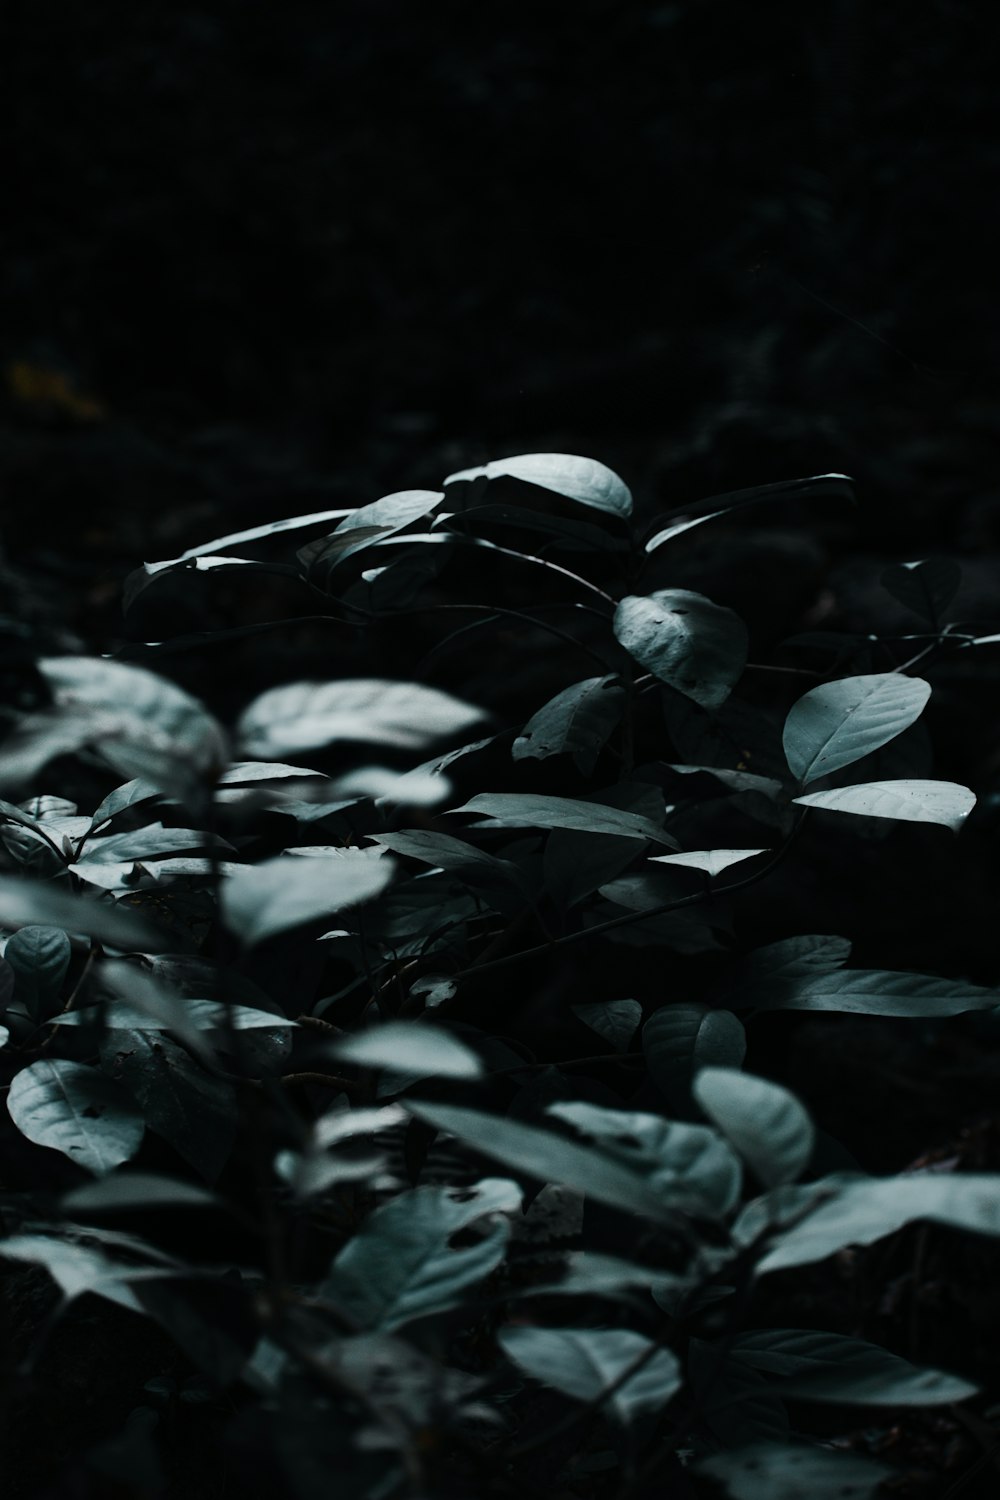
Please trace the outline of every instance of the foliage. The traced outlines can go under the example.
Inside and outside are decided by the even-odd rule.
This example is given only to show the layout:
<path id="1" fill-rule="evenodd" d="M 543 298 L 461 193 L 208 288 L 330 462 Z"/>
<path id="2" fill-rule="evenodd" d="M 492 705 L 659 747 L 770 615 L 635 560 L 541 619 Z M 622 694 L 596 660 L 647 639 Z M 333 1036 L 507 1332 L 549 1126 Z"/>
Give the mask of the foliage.
<path id="1" fill-rule="evenodd" d="M 882 1472 L 863 1455 L 824 1447 L 811 1407 L 935 1405 L 975 1398 L 977 1383 L 837 1329 L 759 1326 L 759 1283 L 925 1222 L 1000 1237 L 1000 1173 L 875 1174 L 850 1161 L 788 1082 L 769 1077 L 767 1038 L 805 1011 L 892 1017 L 932 1031 L 964 1013 L 995 1013 L 1000 994 L 965 977 L 851 966 L 847 939 L 766 920 L 768 943 L 735 918 L 787 859 L 807 867 L 840 828 L 856 861 L 882 858 L 886 827 L 929 860 L 959 835 L 976 802 L 970 789 L 911 770 L 906 734 L 934 700 L 936 664 L 974 657 L 986 639 L 945 621 L 957 578 L 940 558 L 889 567 L 884 585 L 932 628 L 885 642 L 878 671 L 867 639 L 821 642 L 794 668 L 760 659 L 737 612 L 692 590 L 643 583 L 692 521 L 658 516 L 644 548 L 625 484 L 605 466 L 569 455 L 535 453 L 451 475 L 441 492 L 403 490 L 348 515 L 320 513 L 251 529 L 143 569 L 127 587 L 130 603 L 203 570 L 284 571 L 345 632 L 380 631 L 406 664 L 411 633 L 429 631 L 424 660 L 399 674 L 268 682 L 233 714 L 134 660 L 40 655 L 41 701 L 15 716 L 4 749 L 0 895 L 8 1175 L 2 1196 L 5 1262 L 41 1268 L 62 1294 L 48 1321 L 87 1292 L 155 1325 L 176 1344 L 180 1380 L 199 1380 L 237 1459 L 253 1454 L 246 1492 L 326 1496 L 331 1476 L 358 1497 L 562 1492 L 626 1500 L 683 1463 L 697 1495 L 874 1494 Z M 116 1441 L 141 1453 L 146 1490 L 158 1493 L 168 1432 L 151 1382 Z M 775 496 L 850 491 L 841 475 L 706 500 L 700 522 Z M 512 716 L 523 628 L 553 649 L 536 659 L 546 696 Z M 232 550 L 334 520 L 338 527 L 276 563 Z M 484 629 L 507 630 L 505 659 L 480 653 Z M 47 789 L 89 789 L 93 815 Z M 84 1459 L 96 1474 L 109 1461 L 106 1442 Z M 550 1056 L 550 1036 L 571 1039 L 572 1055 Z"/>

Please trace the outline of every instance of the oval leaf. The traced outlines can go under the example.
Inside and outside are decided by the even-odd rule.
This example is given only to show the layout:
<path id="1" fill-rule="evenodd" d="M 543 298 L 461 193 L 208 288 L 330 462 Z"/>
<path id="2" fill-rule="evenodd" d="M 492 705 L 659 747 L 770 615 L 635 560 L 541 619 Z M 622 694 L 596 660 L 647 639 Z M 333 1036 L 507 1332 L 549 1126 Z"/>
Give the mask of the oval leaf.
<path id="1" fill-rule="evenodd" d="M 1000 1005 L 1000 990 L 973 985 L 962 980 L 895 971 L 837 969 L 778 982 L 757 995 L 736 990 L 726 998 L 735 1009 L 750 1006 L 763 1010 L 837 1011 L 884 1016 L 936 1018 L 980 1010 L 991 1010 Z"/>
<path id="2" fill-rule="evenodd" d="M 536 1327 L 510 1327 L 500 1330 L 497 1338 L 506 1355 L 526 1374 L 577 1399 L 600 1405 L 625 1423 L 646 1412 L 661 1411 L 681 1387 L 680 1365 L 675 1355 L 638 1333 L 623 1329 L 556 1329 Z"/>
<path id="3" fill-rule="evenodd" d="M 439 738 L 467 729 L 484 718 L 484 712 L 438 689 L 419 683 L 357 678 L 339 682 L 319 683 L 301 682 L 267 691 L 252 702 L 241 716 L 237 729 L 242 751 L 251 756 L 266 757 L 319 748 L 341 741 L 372 743 L 408 749 L 419 748 Z"/>
<path id="4" fill-rule="evenodd" d="M 614 619 L 614 636 L 635 660 L 676 690 L 706 708 L 720 708 L 741 675 L 746 660 L 748 640 L 745 625 L 733 611 L 717 605 L 701 595 L 684 589 L 661 590 L 647 596 L 626 596 L 618 605 Z"/>
<path id="5" fill-rule="evenodd" d="M 71 943 L 63 930 L 53 927 L 29 926 L 21 929 L 9 939 L 4 954 L 6 962 L 14 971 L 16 978 L 15 996 L 33 1019 L 42 1020 L 56 1006 L 71 957 Z"/>
<path id="6" fill-rule="evenodd" d="M 761 1443 L 735 1451 L 719 1453 L 700 1462 L 697 1471 L 719 1482 L 730 1500 L 820 1500 L 872 1500 L 889 1471 L 856 1454 L 802 1444 Z"/>
<path id="7" fill-rule="evenodd" d="M 616 473 L 602 463 L 588 458 L 558 453 L 542 453 L 516 456 L 491 462 L 484 466 L 454 473 L 445 480 L 446 484 L 483 477 L 491 480 L 501 477 L 512 477 L 555 492 L 591 508 L 626 518 L 632 513 L 632 497 L 628 488 Z"/>
<path id="8" fill-rule="evenodd" d="M 373 859 L 360 850 L 345 851 L 358 857 L 302 859 L 279 857 L 237 870 L 224 881 L 221 897 L 222 914 L 228 928 L 248 946 L 318 919 L 328 917 L 379 894 L 391 880 L 395 864 L 387 858 Z"/>
<path id="9" fill-rule="evenodd" d="M 357 1066 L 386 1069 L 429 1077 L 471 1078 L 481 1076 L 483 1069 L 480 1060 L 471 1049 L 443 1029 L 415 1022 L 388 1022 L 333 1044 L 330 1050 L 332 1055 Z"/>
<path id="10" fill-rule="evenodd" d="M 828 1332 L 793 1329 L 770 1329 L 739 1335 L 732 1346 L 732 1358 L 752 1368 L 780 1378 L 779 1392 L 799 1400 L 883 1406 L 931 1406 L 962 1401 L 977 1393 L 977 1387 L 964 1379 L 935 1369 L 919 1367 L 869 1342 Z"/>
<path id="11" fill-rule="evenodd" d="M 143 1120 L 119 1085 L 92 1067 L 73 1061 L 44 1059 L 17 1073 L 10 1086 L 6 1105 L 16 1127 L 31 1141 L 58 1151 L 98 1176 L 129 1160 L 140 1147 L 144 1131 Z"/>
<path id="12" fill-rule="evenodd" d="M 892 740 L 918 719 L 931 694 L 929 683 L 897 673 L 880 673 L 846 678 L 812 689 L 796 702 L 787 716 L 783 732 L 783 745 L 789 769 L 802 786 L 853 763 Z"/>
<path id="13" fill-rule="evenodd" d="M 512 745 L 512 758 L 516 760 L 531 758 L 543 759 L 553 755 L 570 753 L 581 774 L 591 776 L 600 752 L 621 719 L 625 701 L 625 690 L 615 673 L 604 676 L 588 678 L 561 691 L 531 717 Z"/>
<path id="14" fill-rule="evenodd" d="M 484 793 L 475 796 L 463 806 L 452 810 L 457 813 L 480 813 L 489 821 L 479 826 L 491 825 L 550 829 L 557 828 L 607 834 L 659 843 L 673 849 L 677 842 L 647 817 L 603 804 L 574 799 L 535 794 L 499 793 Z"/>
<path id="15" fill-rule="evenodd" d="M 796 1180 L 811 1159 L 816 1134 L 807 1111 L 789 1091 L 774 1083 L 730 1068 L 709 1067 L 701 1070 L 694 1079 L 693 1096 L 708 1116 L 729 1139 L 765 1187 L 774 1187 Z"/>
<path id="16" fill-rule="evenodd" d="M 964 786 L 946 781 L 901 779 L 867 783 L 805 795 L 792 799 L 797 803 L 829 810 L 899 820 L 940 824 L 957 832 L 977 802 L 975 794 Z"/>
<path id="17" fill-rule="evenodd" d="M 727 1010 L 712 1010 L 690 1005 L 669 1005 L 654 1013 L 643 1028 L 642 1043 L 651 1078 L 668 1103 L 676 1107 L 690 1105 L 691 1083 L 698 1070 L 711 1066 L 739 1069 L 746 1054 L 746 1032 L 737 1017 Z"/>

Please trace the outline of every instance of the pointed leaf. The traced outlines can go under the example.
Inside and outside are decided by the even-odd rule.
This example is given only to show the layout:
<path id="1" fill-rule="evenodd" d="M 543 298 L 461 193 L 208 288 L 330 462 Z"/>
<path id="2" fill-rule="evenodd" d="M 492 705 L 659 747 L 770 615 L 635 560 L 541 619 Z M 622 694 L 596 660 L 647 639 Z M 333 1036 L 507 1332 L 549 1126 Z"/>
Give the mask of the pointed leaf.
<path id="1" fill-rule="evenodd" d="M 363 742 L 403 748 L 419 748 L 439 738 L 465 730 L 485 717 L 484 712 L 438 689 L 417 682 L 399 682 L 360 678 L 328 683 L 301 682 L 269 690 L 251 702 L 239 719 L 238 732 L 241 747 L 246 754 L 265 757 L 324 747 L 340 741 Z"/>
<path id="2" fill-rule="evenodd" d="M 918 719 L 932 692 L 927 682 L 898 673 L 878 673 L 842 679 L 810 690 L 794 704 L 785 721 L 783 744 L 789 768 L 802 786 L 851 764 L 891 741 Z"/>
<path id="3" fill-rule="evenodd" d="M 976 803 L 976 795 L 964 786 L 946 781 L 901 779 L 860 784 L 796 797 L 795 802 L 828 810 L 907 821 L 939 824 L 958 831 Z"/>
<path id="4" fill-rule="evenodd" d="M 130 1159 L 140 1147 L 144 1131 L 143 1121 L 125 1092 L 116 1083 L 92 1067 L 74 1061 L 42 1059 L 23 1070 L 13 1078 L 7 1096 L 7 1109 L 19 1132 L 37 1144 L 56 1150 L 98 1176 Z"/>
<path id="5" fill-rule="evenodd" d="M 457 813 L 478 813 L 490 821 L 479 826 L 500 826 L 572 829 L 590 833 L 601 833 L 654 842 L 672 848 L 676 848 L 676 841 L 648 818 L 600 803 L 545 795 L 506 793 L 483 793 L 475 796 L 463 806 L 452 810 Z"/>
<path id="6" fill-rule="evenodd" d="M 459 1249 L 452 1248 L 452 1239 L 484 1218 L 515 1213 L 521 1206 L 521 1192 L 515 1183 L 502 1179 L 484 1179 L 471 1188 L 423 1187 L 404 1193 L 374 1211 L 337 1257 L 322 1288 L 322 1296 L 344 1308 L 359 1328 L 386 1331 L 448 1309 L 461 1299 L 461 1294 L 487 1276 L 504 1256 L 511 1226 L 506 1219 L 494 1220 L 483 1236 Z"/>
<path id="7" fill-rule="evenodd" d="M 768 1188 L 797 1180 L 812 1156 L 815 1134 L 811 1119 L 802 1104 L 788 1091 L 775 1083 L 730 1068 L 708 1067 L 697 1073 L 693 1085 L 694 1097 L 708 1116 L 728 1138 L 747 1162 L 759 1180 Z"/>
<path id="8" fill-rule="evenodd" d="M 163 1208 L 217 1207 L 220 1201 L 214 1193 L 201 1186 L 155 1173 L 133 1171 L 124 1173 L 117 1172 L 64 1194 L 61 1205 L 71 1216 L 80 1213 L 132 1212 L 137 1210 Z"/>
<path id="9" fill-rule="evenodd" d="M 634 659 L 671 687 L 704 707 L 714 709 L 722 705 L 742 673 L 747 656 L 747 633 L 744 624 L 733 611 L 715 604 L 700 594 L 680 589 L 668 589 L 645 596 L 626 596 L 618 605 L 614 619 L 614 635 Z"/>
<path id="10" fill-rule="evenodd" d="M 837 969 L 775 984 L 758 994 L 736 989 L 726 997 L 734 1008 L 754 1007 L 763 1010 L 835 1011 L 896 1017 L 945 1017 L 978 1010 L 991 1010 L 1000 1005 L 1000 990 L 973 985 L 963 980 L 895 971 Z"/>
<path id="11" fill-rule="evenodd" d="M 686 514 L 655 533 L 645 544 L 645 551 L 652 552 L 672 538 L 693 527 L 746 505 L 771 500 L 806 498 L 815 495 L 855 500 L 853 482 L 848 476 L 833 473 L 796 480 L 778 482 L 711 497 L 685 508 Z"/>
<path id="12" fill-rule="evenodd" d="M 394 868 L 392 860 L 365 857 L 363 850 L 343 851 L 359 857 L 300 860 L 282 856 L 248 866 L 229 876 L 222 888 L 221 905 L 226 926 L 248 946 L 320 918 L 330 917 L 380 893 L 392 879 Z"/>
<path id="13" fill-rule="evenodd" d="M 602 1405 L 614 1418 L 626 1423 L 647 1411 L 662 1411 L 681 1386 L 680 1367 L 675 1355 L 637 1332 L 621 1329 L 558 1329 L 535 1327 L 507 1327 L 499 1331 L 498 1340 L 506 1355 L 526 1374 L 579 1400 Z"/>
<path id="14" fill-rule="evenodd" d="M 976 1386 L 956 1376 L 935 1369 L 918 1367 L 874 1344 L 833 1333 L 795 1329 L 769 1329 L 738 1335 L 731 1348 L 732 1357 L 752 1368 L 780 1378 L 780 1393 L 802 1400 L 892 1407 L 940 1405 L 963 1401 L 977 1392 Z"/>
<path id="15" fill-rule="evenodd" d="M 491 480 L 501 477 L 512 477 L 553 491 L 586 506 L 625 518 L 632 512 L 632 496 L 624 482 L 610 469 L 597 461 L 573 455 L 543 453 L 524 455 L 493 461 L 482 467 L 464 470 L 448 476 L 444 484 L 484 477 Z"/>
<path id="16" fill-rule="evenodd" d="M 513 759 L 543 758 L 564 753 L 571 754 L 580 773 L 589 777 L 593 772 L 600 752 L 620 721 L 625 701 L 625 691 L 617 675 L 609 674 L 602 677 L 592 677 L 564 689 L 534 714 L 514 741 L 511 752 Z"/>
<path id="17" fill-rule="evenodd" d="M 718 849 L 705 851 L 695 851 L 665 856 L 654 856 L 649 858 L 652 863 L 677 865 L 701 871 L 710 876 L 715 876 L 736 863 L 766 853 L 772 853 L 770 849 Z"/>

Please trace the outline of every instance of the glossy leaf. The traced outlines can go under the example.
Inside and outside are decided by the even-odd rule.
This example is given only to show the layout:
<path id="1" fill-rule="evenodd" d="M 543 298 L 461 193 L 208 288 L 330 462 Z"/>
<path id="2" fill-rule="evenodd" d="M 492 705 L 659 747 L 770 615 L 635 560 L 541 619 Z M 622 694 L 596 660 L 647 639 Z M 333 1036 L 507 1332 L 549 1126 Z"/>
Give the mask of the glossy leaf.
<path id="1" fill-rule="evenodd" d="M 16 981 L 15 997 L 33 1019 L 39 1020 L 50 1014 L 57 1005 L 71 957 L 71 943 L 61 928 L 42 926 L 27 926 L 14 933 L 7 943 L 4 955 L 6 962 L 14 972 Z"/>
<path id="2" fill-rule="evenodd" d="M 342 519 L 331 536 L 320 540 L 311 562 L 321 564 L 326 561 L 336 564 L 365 549 L 371 540 L 393 534 L 432 512 L 444 497 L 442 491 L 408 490 L 391 494 L 355 510 Z"/>
<path id="3" fill-rule="evenodd" d="M 503 1258 L 511 1228 L 505 1216 L 520 1209 L 521 1193 L 516 1184 L 504 1179 L 484 1179 L 471 1188 L 422 1187 L 402 1194 L 373 1212 L 336 1258 L 320 1294 L 344 1309 L 358 1328 L 386 1331 L 443 1311 L 457 1303 L 465 1291 L 483 1280 Z M 486 1218 L 492 1220 L 482 1236 L 458 1249 L 451 1246 L 454 1237 Z"/>
<path id="4" fill-rule="evenodd" d="M 1000 990 L 973 985 L 963 980 L 895 971 L 839 969 L 825 972 L 820 971 L 754 992 L 735 990 L 727 996 L 734 1009 L 750 1006 L 763 1010 L 833 1011 L 896 1017 L 945 1017 L 978 1010 L 990 1010 L 1000 1005 Z"/>
<path id="5" fill-rule="evenodd" d="M 21 1134 L 37 1144 L 56 1150 L 97 1176 L 132 1158 L 140 1146 L 144 1131 L 143 1121 L 125 1092 L 116 1083 L 91 1066 L 63 1059 L 40 1059 L 14 1076 L 7 1095 L 7 1110 Z"/>
<path id="6" fill-rule="evenodd" d="M 493 461 L 484 466 L 453 473 L 444 482 L 448 484 L 484 477 L 489 480 L 504 477 L 515 478 L 555 492 L 588 507 L 622 517 L 628 517 L 632 511 L 632 496 L 624 482 L 608 467 L 592 459 L 567 454 L 542 453 L 524 455 Z"/>
<path id="7" fill-rule="evenodd" d="M 156 861 L 181 851 L 200 850 L 212 847 L 232 852 L 232 845 L 225 840 L 198 830 L 169 827 L 157 822 L 138 829 L 89 840 L 77 861 L 78 865 L 105 864 L 133 861 Z"/>
<path id="8" fill-rule="evenodd" d="M 958 832 L 976 803 L 976 795 L 964 786 L 944 781 L 903 779 L 859 784 L 801 796 L 794 799 L 797 803 L 827 810 L 906 821 L 940 824 Z"/>
<path id="9" fill-rule="evenodd" d="M 964 1379 L 938 1370 L 917 1366 L 872 1343 L 833 1333 L 796 1329 L 767 1329 L 738 1335 L 731 1347 L 732 1358 L 778 1379 L 780 1392 L 797 1400 L 894 1407 L 942 1405 L 962 1401 L 977 1393 L 977 1387 Z"/>
<path id="10" fill-rule="evenodd" d="M 726 1067 L 711 1066 L 700 1070 L 693 1080 L 693 1094 L 701 1108 L 730 1141 L 765 1187 L 774 1187 L 796 1180 L 808 1164 L 814 1148 L 815 1134 L 811 1119 L 802 1104 L 788 1090 L 770 1081 Z"/>
<path id="11" fill-rule="evenodd" d="M 485 717 L 484 712 L 438 689 L 420 683 L 359 678 L 322 683 L 300 682 L 266 691 L 245 708 L 238 725 L 238 739 L 244 754 L 265 757 L 321 748 L 342 741 L 370 743 L 406 749 L 420 748 L 444 736 L 465 731 Z"/>
<path id="12" fill-rule="evenodd" d="M 649 1412 L 661 1412 L 681 1387 L 680 1365 L 672 1351 L 658 1347 L 643 1335 L 627 1329 L 561 1329 L 524 1326 L 501 1328 L 497 1339 L 506 1356 L 524 1373 L 576 1399 L 597 1405 L 623 1423 Z"/>
<path id="13" fill-rule="evenodd" d="M 683 515 L 654 533 L 645 544 L 645 551 L 652 552 L 670 540 L 695 526 L 747 505 L 772 500 L 789 500 L 817 496 L 854 499 L 853 481 L 846 475 L 833 473 L 753 487 L 708 498 L 686 508 Z"/>
<path id="14" fill-rule="evenodd" d="M 651 1078 L 669 1105 L 686 1108 L 690 1104 L 692 1079 L 700 1069 L 711 1066 L 733 1068 L 741 1067 L 746 1051 L 746 1036 L 741 1022 L 729 1011 L 685 1004 L 670 1004 L 655 1012 L 643 1027 L 642 1044 Z"/>
<path id="15" fill-rule="evenodd" d="M 917 720 L 931 695 L 930 685 L 924 680 L 890 672 L 845 678 L 813 688 L 795 703 L 786 718 L 782 740 L 789 769 L 802 786 L 858 761 L 895 738 Z"/>
<path id="16" fill-rule="evenodd" d="M 356 858 L 297 859 L 290 857 L 278 857 L 245 867 L 229 876 L 222 888 L 221 907 L 227 927 L 248 946 L 313 921 L 332 916 L 379 894 L 392 879 L 394 867 L 392 860 L 367 858 L 362 850 L 352 850 Z"/>
<path id="17" fill-rule="evenodd" d="M 625 705 L 625 692 L 616 674 L 588 678 L 561 691 L 531 717 L 511 747 L 514 760 L 542 759 L 559 754 L 571 754 L 578 770 L 584 775 L 592 774 L 601 750 L 619 723 Z"/>
<path id="18" fill-rule="evenodd" d="M 884 570 L 881 576 L 881 584 L 899 602 L 937 629 L 961 582 L 961 568 L 953 558 L 933 557 L 928 559 L 891 565 Z"/>
<path id="19" fill-rule="evenodd" d="M 742 673 L 747 655 L 747 631 L 736 613 L 686 589 L 667 589 L 645 596 L 627 596 L 619 602 L 614 619 L 614 636 L 636 661 L 676 690 L 706 708 L 715 709 L 722 705 Z"/>
<path id="20" fill-rule="evenodd" d="M 454 813 L 478 813 L 489 821 L 477 826 L 497 826 L 571 829 L 591 833 L 601 833 L 653 842 L 675 849 L 676 841 L 664 832 L 662 828 L 646 817 L 600 803 L 545 795 L 508 793 L 483 793 L 475 796 Z"/>

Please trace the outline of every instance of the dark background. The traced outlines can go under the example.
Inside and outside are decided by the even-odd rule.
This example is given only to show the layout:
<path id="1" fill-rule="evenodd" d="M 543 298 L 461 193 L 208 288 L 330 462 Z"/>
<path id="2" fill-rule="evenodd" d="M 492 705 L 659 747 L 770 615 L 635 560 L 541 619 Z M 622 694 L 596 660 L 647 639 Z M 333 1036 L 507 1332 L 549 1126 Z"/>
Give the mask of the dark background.
<path id="1" fill-rule="evenodd" d="M 738 0 L 539 0 L 534 5 L 386 0 L 138 5 L 117 0 L 7 0 L 3 41 L 11 129 L 3 213 L 0 453 L 9 604 L 105 640 L 118 626 L 119 581 L 140 559 L 166 556 L 226 529 L 438 482 L 453 467 L 512 452 L 555 449 L 596 456 L 622 469 L 646 508 L 671 506 L 714 491 L 838 468 L 860 481 L 856 545 L 889 557 L 937 547 L 979 555 L 1000 543 L 1000 392 L 997 375 L 997 25 L 990 6 L 954 0 L 751 7 Z"/>

